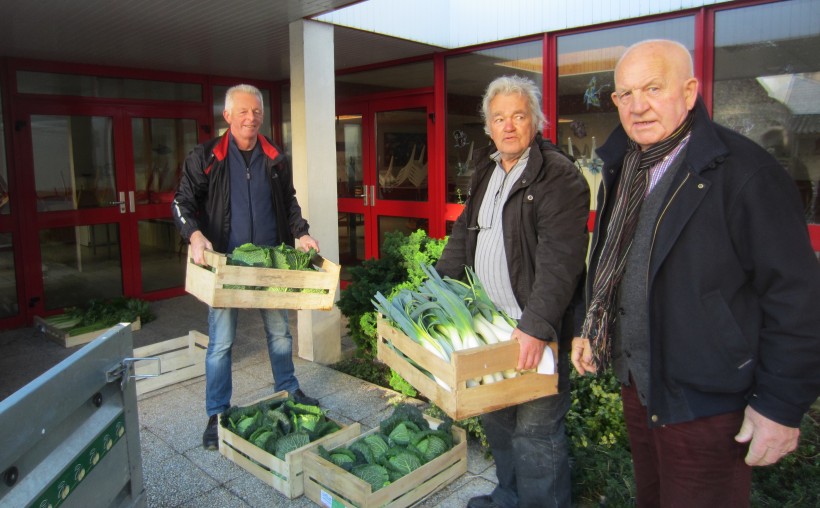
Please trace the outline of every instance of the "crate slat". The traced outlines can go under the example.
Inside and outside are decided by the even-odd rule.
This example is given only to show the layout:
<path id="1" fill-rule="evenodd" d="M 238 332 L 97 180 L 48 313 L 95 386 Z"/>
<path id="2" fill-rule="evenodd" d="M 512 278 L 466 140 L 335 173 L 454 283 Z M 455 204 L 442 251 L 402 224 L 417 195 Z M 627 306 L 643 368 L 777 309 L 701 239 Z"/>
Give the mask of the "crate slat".
<path id="1" fill-rule="evenodd" d="M 373 492 L 370 484 L 319 456 L 317 446 L 312 447 L 304 455 L 304 485 L 305 495 L 317 504 L 335 508 L 339 506 L 365 508 L 404 508 L 414 504 L 442 488 L 466 472 L 467 468 L 467 454 L 466 433 L 462 428 L 452 426 L 453 448 L 389 485 Z M 356 441 L 380 430 L 376 427 L 339 445 L 346 447 Z M 433 428 L 437 428 L 441 421 L 425 416 Z M 328 450 L 333 449 L 325 445 Z"/>
<path id="2" fill-rule="evenodd" d="M 193 262 L 189 247 L 185 289 L 200 300 L 213 307 L 252 308 L 271 308 L 305 310 L 330 310 L 333 305 L 341 267 L 317 254 L 311 262 L 322 271 L 285 270 L 270 268 L 248 267 L 228 265 L 226 255 L 209 250 L 205 251 L 206 265 L 198 265 Z M 227 286 L 244 286 L 323 289 L 327 293 L 282 292 L 225 288 Z"/>
<path id="3" fill-rule="evenodd" d="M 421 393 L 432 401 L 454 420 L 468 418 L 557 393 L 558 374 L 547 375 L 531 372 L 490 384 L 467 387 L 467 380 L 515 368 L 518 360 L 519 344 L 514 341 L 495 344 L 454 352 L 450 362 L 444 361 L 423 348 L 399 330 L 390 325 L 380 315 L 377 320 L 377 358 L 392 368 Z M 449 389 L 443 387 L 409 362 L 407 357 L 442 381 Z M 549 346 L 557 363 L 557 344 L 550 341 Z"/>
<path id="4" fill-rule="evenodd" d="M 158 357 L 160 361 L 160 374 L 156 377 L 136 379 L 137 396 L 174 384 L 205 375 L 205 359 L 208 342 L 208 336 L 192 329 L 187 335 L 134 349 L 134 358 Z M 155 374 L 157 370 L 154 362 L 143 362 L 143 365 L 136 365 L 134 371 L 136 375 Z"/>

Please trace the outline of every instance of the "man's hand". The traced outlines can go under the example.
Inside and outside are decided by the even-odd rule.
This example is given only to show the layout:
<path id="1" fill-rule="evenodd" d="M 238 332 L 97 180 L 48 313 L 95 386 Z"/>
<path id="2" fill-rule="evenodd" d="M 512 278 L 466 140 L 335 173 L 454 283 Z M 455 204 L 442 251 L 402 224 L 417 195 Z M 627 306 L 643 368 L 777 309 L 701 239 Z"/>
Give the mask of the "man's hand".
<path id="1" fill-rule="evenodd" d="M 581 376 L 587 373 L 597 373 L 597 367 L 593 361 L 591 345 L 589 339 L 578 337 L 572 339 L 571 358 L 571 362 Z"/>
<path id="2" fill-rule="evenodd" d="M 546 342 L 523 332 L 517 328 L 512 332 L 511 340 L 515 340 L 519 342 L 520 348 L 519 358 L 517 368 L 518 371 L 525 370 L 536 369 L 541 360 L 544 350 L 546 346 Z"/>
<path id="3" fill-rule="evenodd" d="M 742 443 L 750 442 L 748 452 L 744 461 L 751 466 L 764 466 L 773 464 L 797 448 L 799 434 L 799 429 L 785 426 L 771 420 L 760 414 L 750 406 L 746 406 L 744 417 L 740 430 L 735 437 L 736 441 Z"/>
<path id="4" fill-rule="evenodd" d="M 193 233 L 189 239 L 194 262 L 201 265 L 205 264 L 204 253 L 204 249 L 213 249 L 211 242 L 207 239 L 201 231 L 198 230 Z"/>
<path id="5" fill-rule="evenodd" d="M 310 250 L 312 247 L 316 252 L 320 251 L 318 242 L 314 238 L 309 235 L 304 235 L 298 238 L 301 247 L 306 251 Z"/>

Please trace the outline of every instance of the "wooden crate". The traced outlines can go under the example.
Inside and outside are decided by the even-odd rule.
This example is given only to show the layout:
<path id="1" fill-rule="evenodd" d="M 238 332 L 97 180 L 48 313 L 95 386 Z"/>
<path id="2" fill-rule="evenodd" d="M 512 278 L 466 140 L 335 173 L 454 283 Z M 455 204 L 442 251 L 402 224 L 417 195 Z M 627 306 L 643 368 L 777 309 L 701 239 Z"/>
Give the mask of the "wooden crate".
<path id="1" fill-rule="evenodd" d="M 146 346 L 134 349 L 134 358 L 158 357 L 160 361 L 159 368 L 159 376 L 147 378 L 137 379 L 136 384 L 136 390 L 138 396 L 164 387 L 197 377 L 205 374 L 205 359 L 209 337 L 199 331 L 191 330 L 188 335 Z M 135 366 L 135 375 L 148 375 L 157 373 L 157 365 L 152 362 L 141 362 Z"/>
<path id="2" fill-rule="evenodd" d="M 312 260 L 315 267 L 322 271 L 301 271 L 227 265 L 227 255 L 208 250 L 205 251 L 206 266 L 198 265 L 193 262 L 189 247 L 185 290 L 212 307 L 291 309 L 302 310 L 330 310 L 333 305 L 341 267 L 317 254 Z M 328 290 L 324 293 L 278 292 L 264 290 L 226 289 L 226 285 L 252 286 L 261 287 L 307 288 Z"/>
<path id="3" fill-rule="evenodd" d="M 34 316 L 34 325 L 44 333 L 48 338 L 61 345 L 67 348 L 88 343 L 94 340 L 110 328 L 104 328 L 74 336 L 70 336 L 66 331 L 53 326 L 44 318 L 38 316 Z M 141 322 L 139 316 L 131 324 L 132 331 L 136 331 L 141 329 Z"/>
<path id="4" fill-rule="evenodd" d="M 467 380 L 515 368 L 518 362 L 519 344 L 513 341 L 490 345 L 454 352 L 449 363 L 443 360 L 428 351 L 385 321 L 380 315 L 377 321 L 378 338 L 377 347 L 377 358 L 397 372 L 415 388 L 438 406 L 454 420 L 460 420 L 557 393 L 558 374 L 547 375 L 531 372 L 490 384 L 466 387 Z M 451 389 L 447 390 L 406 359 L 411 358 L 418 365 L 438 378 Z M 557 362 L 557 345 L 551 341 L 548 345 L 552 350 Z"/>
<path id="5" fill-rule="evenodd" d="M 354 423 L 349 426 L 340 425 L 340 430 L 286 454 L 284 461 L 268 453 L 225 428 L 218 422 L 219 451 L 224 456 L 252 474 L 290 499 L 300 496 L 304 493 L 303 470 L 303 457 L 306 451 L 312 446 L 320 444 L 326 447 L 335 447 L 360 434 L 360 423 Z M 282 391 L 274 394 L 270 397 L 258 400 L 252 404 L 258 403 L 264 400 L 274 400 L 287 398 L 287 392 Z"/>
<path id="6" fill-rule="evenodd" d="M 321 506 L 337 508 L 344 507 L 372 508 L 381 507 L 401 508 L 410 506 L 444 487 L 466 472 L 467 468 L 467 454 L 466 433 L 463 429 L 453 426 L 452 431 L 454 446 L 447 452 L 387 486 L 373 492 L 370 484 L 319 456 L 317 446 L 312 447 L 304 456 L 304 482 L 305 496 Z M 340 445 L 348 446 L 354 441 L 380 430 L 375 428 Z M 432 428 L 437 428 L 441 421 L 426 416 Z"/>

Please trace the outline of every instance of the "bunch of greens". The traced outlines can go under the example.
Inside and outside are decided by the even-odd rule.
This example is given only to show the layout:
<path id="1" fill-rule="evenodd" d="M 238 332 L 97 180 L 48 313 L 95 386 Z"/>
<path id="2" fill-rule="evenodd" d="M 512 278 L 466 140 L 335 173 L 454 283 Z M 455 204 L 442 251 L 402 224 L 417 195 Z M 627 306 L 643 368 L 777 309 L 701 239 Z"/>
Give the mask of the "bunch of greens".
<path id="1" fill-rule="evenodd" d="M 399 404 L 394 410 L 391 416 L 382 421 L 377 432 L 370 433 L 349 445 L 328 451 L 320 445 L 318 449 L 320 456 L 369 483 L 374 491 L 384 487 L 415 470 L 451 449 L 453 445 L 451 432 L 452 420 L 448 418 L 435 430 L 431 429 L 428 422 L 417 407 L 409 404 Z"/>
<path id="2" fill-rule="evenodd" d="M 252 243 L 246 243 L 235 248 L 228 258 L 227 265 L 269 268 L 288 270 L 315 271 L 311 261 L 317 252 L 312 248 L 308 251 L 303 251 L 283 243 L 276 247 L 264 246 L 259 246 Z M 327 289 L 305 288 L 298 288 L 231 285 L 224 285 L 225 289 L 265 290 L 275 292 L 327 293 Z"/>
<path id="3" fill-rule="evenodd" d="M 271 401 L 265 401 L 246 407 L 232 407 L 223 414 L 220 420 L 222 426 L 249 442 L 282 460 L 285 459 L 286 454 L 340 429 L 337 423 L 327 418 L 324 412 L 317 406 L 296 403 L 292 398 Z"/>
<path id="4" fill-rule="evenodd" d="M 51 317 L 44 319 L 49 325 L 67 332 L 69 336 L 75 336 L 94 331 L 109 328 L 120 322 L 132 322 L 139 318 L 143 324 L 151 321 L 155 318 L 147 302 L 138 299 L 123 297 L 118 297 L 113 299 L 105 300 L 93 299 L 89 301 L 87 307 L 67 307 L 64 314 Z"/>
<path id="5" fill-rule="evenodd" d="M 352 266 L 347 268 L 352 282 L 341 292 L 337 305 L 342 313 L 348 318 L 348 326 L 351 337 L 357 346 L 357 356 L 366 360 L 373 359 L 376 355 L 376 313 L 371 302 L 373 295 L 379 292 L 388 295 L 401 288 L 416 289 L 426 277 L 419 267 L 423 265 L 432 265 L 439 259 L 446 243 L 446 239 L 431 239 L 424 230 L 418 230 L 407 236 L 400 231 L 386 232 L 384 241 L 380 247 L 380 257 L 366 260 L 359 266 Z M 409 396 L 416 396 L 416 391 L 406 391 L 394 385 L 394 388 Z"/>

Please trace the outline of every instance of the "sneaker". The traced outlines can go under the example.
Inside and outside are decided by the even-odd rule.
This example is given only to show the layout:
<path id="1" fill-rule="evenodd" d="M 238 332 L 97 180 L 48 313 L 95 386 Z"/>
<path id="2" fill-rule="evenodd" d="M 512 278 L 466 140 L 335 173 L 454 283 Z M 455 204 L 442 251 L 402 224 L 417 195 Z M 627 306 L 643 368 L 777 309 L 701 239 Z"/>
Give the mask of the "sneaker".
<path id="1" fill-rule="evenodd" d="M 217 414 L 210 416 L 207 426 L 202 436 L 203 446 L 206 450 L 218 450 L 218 443 Z"/>
<path id="2" fill-rule="evenodd" d="M 307 405 L 319 406 L 319 401 L 315 398 L 307 396 L 301 389 L 297 389 L 289 394 L 293 400 L 297 403 Z"/>

